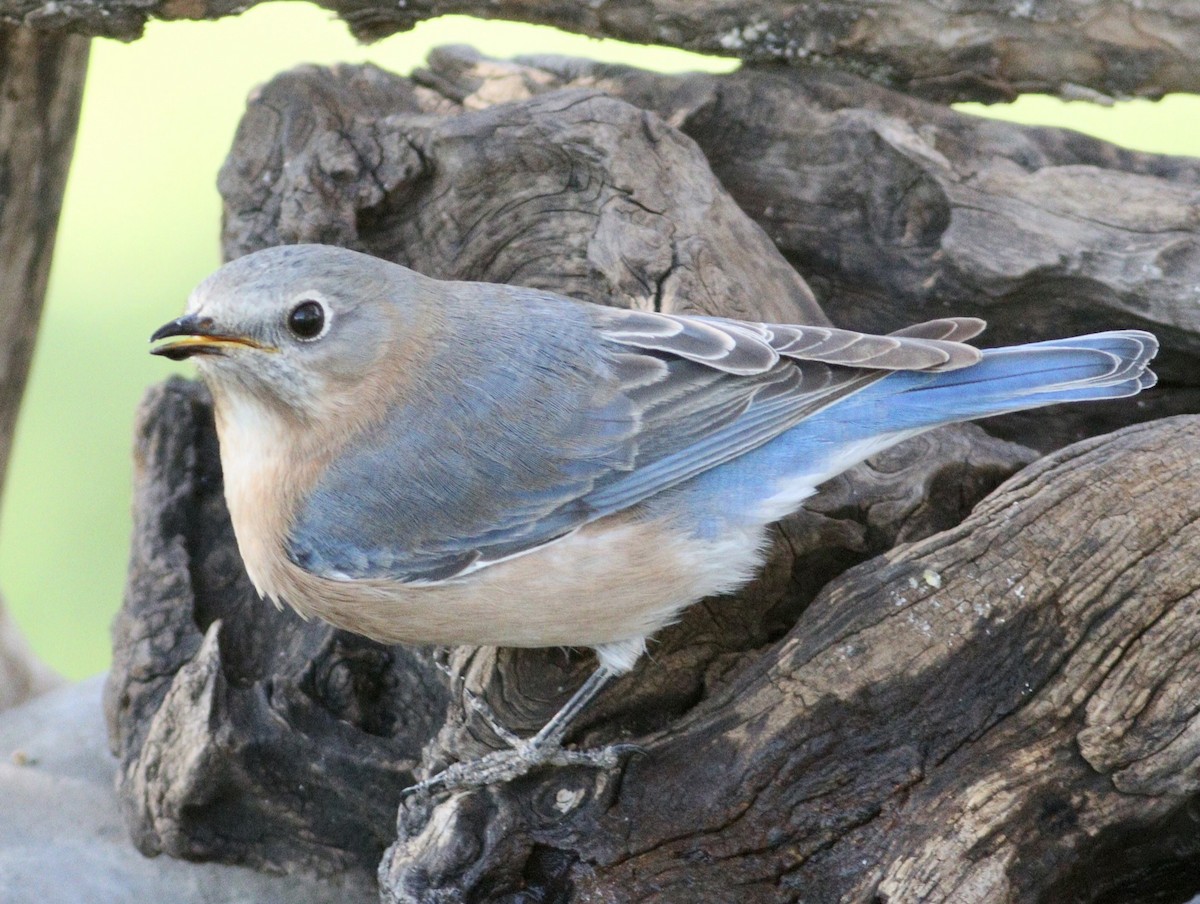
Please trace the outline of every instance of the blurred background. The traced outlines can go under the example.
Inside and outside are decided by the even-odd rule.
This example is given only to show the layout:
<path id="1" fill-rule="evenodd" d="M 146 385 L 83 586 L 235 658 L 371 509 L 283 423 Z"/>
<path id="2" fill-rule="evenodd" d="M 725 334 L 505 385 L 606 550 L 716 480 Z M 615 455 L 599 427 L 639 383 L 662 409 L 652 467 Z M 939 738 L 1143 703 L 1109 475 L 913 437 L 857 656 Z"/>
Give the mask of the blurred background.
<path id="1" fill-rule="evenodd" d="M 15 618 L 44 660 L 71 679 L 103 671 L 109 662 L 109 624 L 120 604 L 131 526 L 130 447 L 134 410 L 145 387 L 166 377 L 172 368 L 190 375 L 191 368 L 148 356 L 147 338 L 156 326 L 180 314 L 189 290 L 218 265 L 220 202 L 214 183 L 250 89 L 298 63 L 371 62 L 403 74 L 420 64 L 432 46 L 469 42 L 490 56 L 559 52 L 667 71 L 730 71 L 736 61 L 573 36 L 546 28 L 445 17 L 368 47 L 359 46 L 330 14 L 306 4 L 273 2 L 213 23 L 152 22 L 143 38 L 131 44 L 94 40 L 77 143 L 61 221 L 47 303 L 0 514 L 0 586 Z M 968 112 L 1022 122 L 1071 127 L 1133 148 L 1164 153 L 1200 155 L 1200 97 L 1173 96 L 1156 103 L 1134 101 L 1109 107 L 1030 96 L 1008 106 L 961 105 Z"/>

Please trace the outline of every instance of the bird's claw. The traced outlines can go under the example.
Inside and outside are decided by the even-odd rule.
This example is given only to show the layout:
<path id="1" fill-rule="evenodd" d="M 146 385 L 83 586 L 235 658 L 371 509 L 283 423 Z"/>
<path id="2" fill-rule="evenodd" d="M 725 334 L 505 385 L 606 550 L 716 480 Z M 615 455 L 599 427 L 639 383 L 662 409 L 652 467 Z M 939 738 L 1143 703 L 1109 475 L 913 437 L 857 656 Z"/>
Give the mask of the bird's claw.
<path id="1" fill-rule="evenodd" d="M 619 744 L 584 750 L 574 750 L 527 741 L 510 749 L 497 751 L 476 759 L 452 764 L 441 772 L 406 789 L 403 797 L 432 794 L 507 782 L 520 777 L 536 768 L 544 766 L 583 766 L 600 769 L 610 769 L 619 765 L 622 757 L 640 749 L 632 744 Z"/>

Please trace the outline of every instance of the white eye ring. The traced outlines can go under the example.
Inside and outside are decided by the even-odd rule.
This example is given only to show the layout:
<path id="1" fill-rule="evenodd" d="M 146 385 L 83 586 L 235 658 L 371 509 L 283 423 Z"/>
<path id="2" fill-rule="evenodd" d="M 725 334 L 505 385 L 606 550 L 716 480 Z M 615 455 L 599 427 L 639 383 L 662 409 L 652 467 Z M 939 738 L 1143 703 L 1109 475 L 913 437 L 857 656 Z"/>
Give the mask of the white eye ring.
<path id="1" fill-rule="evenodd" d="M 291 306 L 286 319 L 286 326 L 293 337 L 304 342 L 316 341 L 328 333 L 332 319 L 331 313 L 327 305 L 320 299 L 307 294 L 299 297 Z"/>

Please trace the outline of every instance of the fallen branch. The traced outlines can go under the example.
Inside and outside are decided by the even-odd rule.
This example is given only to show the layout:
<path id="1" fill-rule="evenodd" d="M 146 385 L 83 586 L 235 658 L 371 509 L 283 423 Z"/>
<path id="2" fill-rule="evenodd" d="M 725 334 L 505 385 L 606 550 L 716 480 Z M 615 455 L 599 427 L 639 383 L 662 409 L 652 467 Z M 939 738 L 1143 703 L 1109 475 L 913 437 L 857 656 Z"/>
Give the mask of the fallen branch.
<path id="1" fill-rule="evenodd" d="M 418 22 L 452 13 L 543 24 L 586 35 L 678 47 L 702 53 L 736 57 L 752 63 L 777 63 L 854 71 L 907 92 L 939 100 L 999 100 L 1036 92 L 1103 101 L 1122 96 L 1160 97 L 1168 92 L 1196 92 L 1200 83 L 1200 17 L 1192 6 L 1163 0 L 1048 0 L 970 5 L 923 0 L 843 0 L 812 4 L 760 0 L 732 3 L 725 0 L 595 0 L 586 4 L 565 0 L 407 0 L 401 3 L 360 0 L 320 0 L 319 5 L 338 14 L 361 40 L 372 40 L 413 28 Z M 5 0 L 0 3 L 0 19 L 43 30 L 64 31 L 129 40 L 139 37 L 148 19 L 213 19 L 242 12 L 251 4 L 210 0 Z"/>

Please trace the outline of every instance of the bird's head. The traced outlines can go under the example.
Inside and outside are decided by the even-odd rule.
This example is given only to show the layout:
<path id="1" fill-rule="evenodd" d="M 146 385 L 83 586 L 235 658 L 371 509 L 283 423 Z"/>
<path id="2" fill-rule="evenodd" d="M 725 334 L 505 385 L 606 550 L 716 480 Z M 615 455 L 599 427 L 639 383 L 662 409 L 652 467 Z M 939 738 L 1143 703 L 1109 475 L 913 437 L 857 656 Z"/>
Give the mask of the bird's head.
<path id="1" fill-rule="evenodd" d="M 273 406 L 283 405 L 302 418 L 323 413 L 322 409 L 345 400 L 379 364 L 392 341 L 405 330 L 414 308 L 411 302 L 425 278 L 392 263 L 341 248 L 319 245 L 295 245 L 270 248 L 231 261 L 202 282 L 191 294 L 185 314 L 159 328 L 152 336 L 152 353 L 176 360 L 194 358 L 214 392 Z"/>

